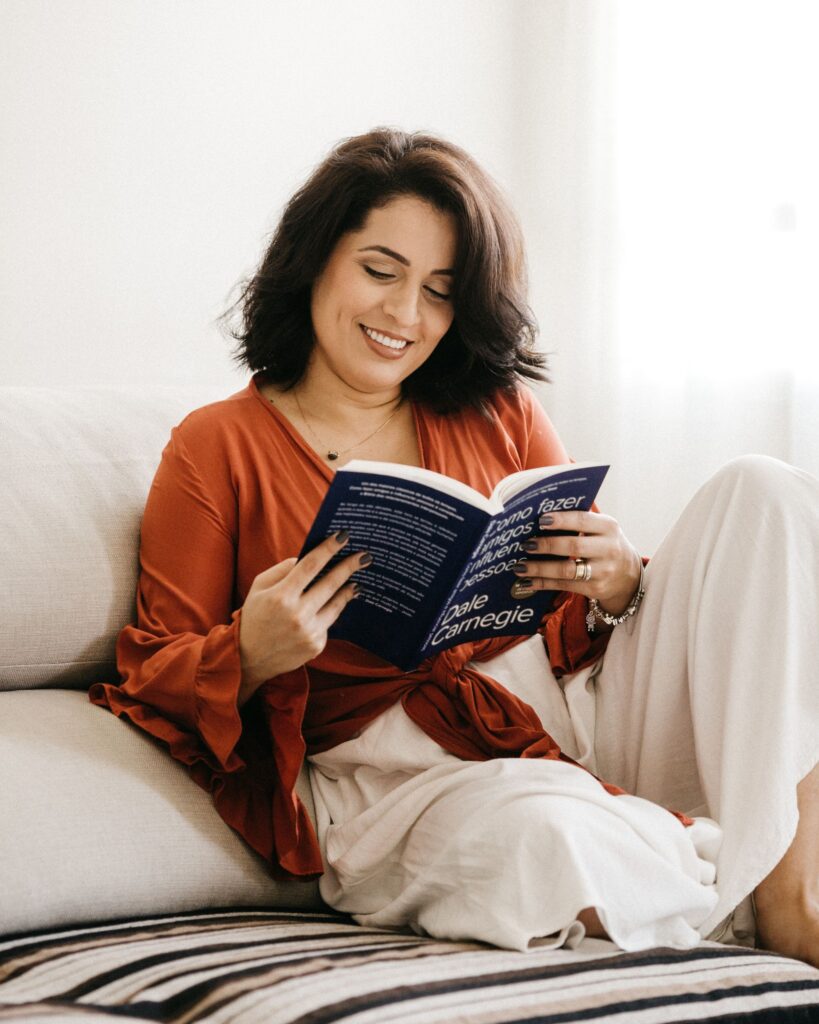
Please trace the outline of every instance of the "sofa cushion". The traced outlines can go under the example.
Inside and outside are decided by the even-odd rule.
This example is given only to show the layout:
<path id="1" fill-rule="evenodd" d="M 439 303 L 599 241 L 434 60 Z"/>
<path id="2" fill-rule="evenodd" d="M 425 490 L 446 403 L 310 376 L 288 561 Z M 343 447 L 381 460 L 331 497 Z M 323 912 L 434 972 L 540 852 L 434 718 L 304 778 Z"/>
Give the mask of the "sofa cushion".
<path id="1" fill-rule="evenodd" d="M 322 906 L 316 883 L 273 880 L 264 863 L 218 816 L 209 797 L 165 751 L 134 726 L 89 703 L 86 693 L 43 689 L 0 693 L 0 934 L 120 917 L 219 907 L 263 906 L 311 909 Z M 299 793 L 312 813 L 309 783 L 303 774 Z"/>
<path id="2" fill-rule="evenodd" d="M 815 1024 L 819 1019 L 819 972 L 804 963 L 774 954 L 706 942 L 693 949 L 658 948 L 624 953 L 603 939 L 585 939 L 577 949 L 532 948 L 524 953 L 467 941 L 446 941 L 354 924 L 339 914 L 246 910 L 153 917 L 0 941 L 0 1020 L 6 1024 L 111 1024 L 115 1020 L 137 1024 L 293 1024 L 456 1024 L 571 1024 L 668 1024 L 673 1021 L 709 1024 Z"/>
<path id="3" fill-rule="evenodd" d="M 0 690 L 35 687 L 86 687 L 95 681 L 117 681 L 114 644 L 119 630 L 135 616 L 139 526 L 148 490 L 171 429 L 191 410 L 239 389 L 228 384 L 222 388 L 129 390 L 0 387 L 0 479 L 4 491 L 0 505 L 0 595 Z"/>

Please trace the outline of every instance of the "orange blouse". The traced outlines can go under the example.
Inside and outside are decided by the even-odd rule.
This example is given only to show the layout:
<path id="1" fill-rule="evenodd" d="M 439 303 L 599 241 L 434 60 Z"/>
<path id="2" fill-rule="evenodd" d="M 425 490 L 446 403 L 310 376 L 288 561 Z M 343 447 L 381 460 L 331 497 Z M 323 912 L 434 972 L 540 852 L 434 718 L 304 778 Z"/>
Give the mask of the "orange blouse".
<path id="1" fill-rule="evenodd" d="M 294 789 L 306 753 L 321 751 L 347 739 L 399 699 L 416 724 L 450 752 L 467 760 L 503 756 L 564 757 L 531 708 L 500 685 L 465 664 L 485 660 L 521 639 L 510 638 L 460 645 L 405 673 L 352 644 L 331 640 L 321 655 L 305 667 L 267 681 L 241 709 L 236 706 L 241 674 L 238 639 L 241 609 L 254 577 L 272 565 L 298 553 L 334 473 L 258 389 L 264 379 L 258 373 L 245 388 L 228 398 L 193 411 L 172 431 L 148 495 L 141 530 L 137 621 L 121 630 L 116 647 L 121 684 L 96 683 L 89 691 L 91 701 L 127 718 L 162 742 L 212 796 L 219 814 L 279 873 L 312 878 L 323 869 L 313 826 Z M 570 461 L 552 425 L 527 388 L 494 397 L 490 420 L 471 410 L 444 417 L 416 404 L 413 411 L 423 466 L 461 480 L 487 495 L 501 478 L 515 470 Z M 587 602 L 583 596 L 564 594 L 540 626 L 556 676 L 590 664 L 602 654 L 608 636 L 589 637 L 585 624 Z"/>

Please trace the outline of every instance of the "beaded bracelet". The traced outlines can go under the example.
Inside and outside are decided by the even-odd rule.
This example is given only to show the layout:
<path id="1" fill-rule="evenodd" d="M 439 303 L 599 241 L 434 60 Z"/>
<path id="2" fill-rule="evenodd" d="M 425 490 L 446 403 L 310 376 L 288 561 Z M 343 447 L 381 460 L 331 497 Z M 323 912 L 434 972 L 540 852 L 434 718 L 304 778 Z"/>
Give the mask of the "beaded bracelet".
<path id="1" fill-rule="evenodd" d="M 589 598 L 589 609 L 586 616 L 586 626 L 589 633 L 595 632 L 597 619 L 611 626 L 616 626 L 621 624 L 636 613 L 645 594 L 644 585 L 644 567 L 641 560 L 639 584 L 636 591 L 629 604 L 621 615 L 614 616 L 604 611 L 596 598 Z"/>

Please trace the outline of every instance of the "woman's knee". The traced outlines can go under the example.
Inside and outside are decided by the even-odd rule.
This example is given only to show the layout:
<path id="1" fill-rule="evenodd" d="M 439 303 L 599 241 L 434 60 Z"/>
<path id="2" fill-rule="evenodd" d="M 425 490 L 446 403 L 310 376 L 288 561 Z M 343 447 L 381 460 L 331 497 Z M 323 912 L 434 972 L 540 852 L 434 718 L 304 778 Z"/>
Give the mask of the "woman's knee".
<path id="1" fill-rule="evenodd" d="M 537 861 L 554 865 L 578 856 L 583 847 L 594 838 L 597 809 L 593 805 L 585 806 L 583 801 L 560 794 L 541 792 L 531 792 L 511 798 L 503 807 L 495 806 L 491 829 L 504 854 L 504 859 L 508 865 L 515 865 L 520 859 Z"/>
<path id="2" fill-rule="evenodd" d="M 793 473 L 793 467 L 786 463 L 776 458 L 762 454 L 753 453 L 740 456 L 733 459 L 724 464 L 714 475 L 714 479 L 729 479 L 765 489 L 779 482 Z"/>
<path id="3" fill-rule="evenodd" d="M 740 497 L 745 507 L 760 507 L 785 501 L 793 486 L 802 486 L 806 474 L 779 459 L 761 454 L 747 454 L 731 460 L 723 465 L 704 486 L 708 489 L 726 490 Z"/>

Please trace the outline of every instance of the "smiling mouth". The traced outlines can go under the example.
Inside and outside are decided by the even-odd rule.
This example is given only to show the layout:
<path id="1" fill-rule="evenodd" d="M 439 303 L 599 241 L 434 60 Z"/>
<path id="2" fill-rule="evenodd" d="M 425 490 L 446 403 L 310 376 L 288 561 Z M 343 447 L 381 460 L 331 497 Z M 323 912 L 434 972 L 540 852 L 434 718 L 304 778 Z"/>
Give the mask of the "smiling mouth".
<path id="1" fill-rule="evenodd" d="M 373 341 L 394 351 L 400 351 L 406 348 L 411 342 L 407 339 L 395 338 L 372 329 L 364 325 L 361 325 L 363 331 Z"/>

